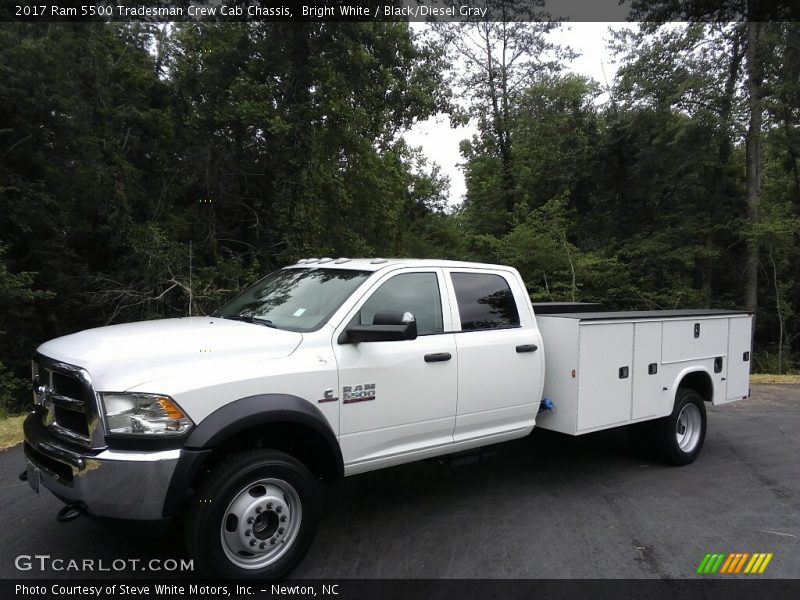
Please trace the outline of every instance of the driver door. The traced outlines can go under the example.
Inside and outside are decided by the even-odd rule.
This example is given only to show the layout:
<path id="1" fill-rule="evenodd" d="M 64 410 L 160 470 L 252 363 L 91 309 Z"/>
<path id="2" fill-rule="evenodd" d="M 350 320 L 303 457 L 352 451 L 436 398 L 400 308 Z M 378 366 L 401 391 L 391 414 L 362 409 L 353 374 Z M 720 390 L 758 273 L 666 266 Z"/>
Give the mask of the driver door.
<path id="1" fill-rule="evenodd" d="M 425 451 L 452 444 L 457 400 L 457 367 L 455 337 L 452 326 L 443 273 L 438 269 L 420 269 L 388 274 L 377 282 L 336 331 L 333 340 L 339 375 L 340 421 L 340 441 L 347 474 L 359 472 L 412 460 Z M 339 336 L 349 324 L 369 325 L 376 314 L 382 312 L 411 312 L 415 317 L 418 335 L 415 340 L 339 343 Z"/>

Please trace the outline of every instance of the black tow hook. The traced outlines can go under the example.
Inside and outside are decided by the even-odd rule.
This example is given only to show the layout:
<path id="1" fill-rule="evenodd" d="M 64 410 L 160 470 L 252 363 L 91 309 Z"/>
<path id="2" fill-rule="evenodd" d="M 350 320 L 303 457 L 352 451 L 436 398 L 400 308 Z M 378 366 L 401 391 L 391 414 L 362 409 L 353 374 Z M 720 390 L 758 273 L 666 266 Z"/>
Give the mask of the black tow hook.
<path id="1" fill-rule="evenodd" d="M 26 469 L 19 474 L 19 480 L 24 482 L 27 481 L 28 481 L 28 473 Z"/>
<path id="2" fill-rule="evenodd" d="M 81 516 L 85 511 L 85 505 L 81 502 L 75 502 L 66 505 L 60 509 L 56 516 L 57 521 L 61 523 L 67 523 Z"/>

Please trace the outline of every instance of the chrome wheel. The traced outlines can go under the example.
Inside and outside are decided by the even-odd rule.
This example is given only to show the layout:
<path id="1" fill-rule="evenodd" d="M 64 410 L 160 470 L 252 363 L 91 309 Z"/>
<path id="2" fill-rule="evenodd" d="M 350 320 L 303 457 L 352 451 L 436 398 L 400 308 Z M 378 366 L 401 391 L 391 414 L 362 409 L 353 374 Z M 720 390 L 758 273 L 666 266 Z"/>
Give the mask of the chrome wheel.
<path id="1" fill-rule="evenodd" d="M 696 404 L 690 402 L 685 405 L 678 416 L 675 433 L 678 446 L 684 453 L 691 453 L 697 446 L 701 437 L 702 427 L 702 418 L 699 409 Z"/>
<path id="2" fill-rule="evenodd" d="M 223 549 L 228 559 L 237 566 L 244 569 L 259 569 L 270 565 L 279 559 L 288 551 L 298 534 L 302 520 L 302 507 L 298 493 L 292 485 L 280 479 L 262 479 L 248 484 L 236 494 L 224 512 L 221 525 L 221 539 Z"/>

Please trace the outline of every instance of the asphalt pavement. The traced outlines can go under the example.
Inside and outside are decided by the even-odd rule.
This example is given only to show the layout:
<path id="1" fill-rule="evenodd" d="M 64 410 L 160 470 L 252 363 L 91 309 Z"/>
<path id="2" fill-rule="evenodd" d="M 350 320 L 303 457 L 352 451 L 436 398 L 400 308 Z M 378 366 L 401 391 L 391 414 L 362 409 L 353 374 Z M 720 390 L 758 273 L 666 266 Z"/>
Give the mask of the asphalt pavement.
<path id="1" fill-rule="evenodd" d="M 489 447 L 478 453 L 452 460 L 419 462 L 352 477 L 323 491 L 324 514 L 314 546 L 292 576 L 306 578 L 692 578 L 705 553 L 766 552 L 774 555 L 762 578 L 799 578 L 800 568 L 800 385 L 753 385 L 751 399 L 708 410 L 708 432 L 703 452 L 694 464 L 684 467 L 668 467 L 636 454 L 623 431 L 607 431 L 576 438 L 538 430 L 525 439 Z M 91 573 L 22 571 L 15 568 L 16 557 L 42 555 L 65 559 L 140 559 L 186 558 L 178 525 L 158 537 L 135 535 L 81 518 L 63 525 L 54 520 L 61 503 L 44 489 L 39 496 L 16 478 L 24 463 L 20 446 L 0 452 L 0 487 L 4 507 L 0 511 L 0 578 L 85 577 Z M 159 573 L 133 571 L 97 574 L 155 578 Z"/>

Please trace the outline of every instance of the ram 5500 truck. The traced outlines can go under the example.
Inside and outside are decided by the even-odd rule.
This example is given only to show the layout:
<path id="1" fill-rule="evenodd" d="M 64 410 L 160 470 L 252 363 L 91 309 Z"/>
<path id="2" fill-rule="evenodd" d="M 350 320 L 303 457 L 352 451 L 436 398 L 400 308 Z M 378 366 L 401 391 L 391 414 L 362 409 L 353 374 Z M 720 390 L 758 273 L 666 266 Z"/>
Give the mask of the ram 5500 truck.
<path id="1" fill-rule="evenodd" d="M 42 484 L 67 504 L 58 515 L 63 522 L 79 515 L 149 523 L 182 517 L 188 551 L 202 570 L 230 577 L 281 578 L 303 557 L 312 542 L 320 511 L 319 484 L 368 471 L 527 436 L 536 426 L 575 435 L 631 424 L 671 464 L 684 465 L 698 457 L 706 432 L 706 403 L 717 405 L 748 397 L 751 316 L 743 312 L 700 310 L 604 313 L 580 305 L 544 306 L 537 315 L 518 271 L 505 266 L 433 260 L 339 259 L 305 259 L 261 279 L 210 316 L 156 320 L 91 329 L 43 343 L 32 359 L 34 407 L 24 423 L 26 468 L 22 475 L 37 492 Z"/>

